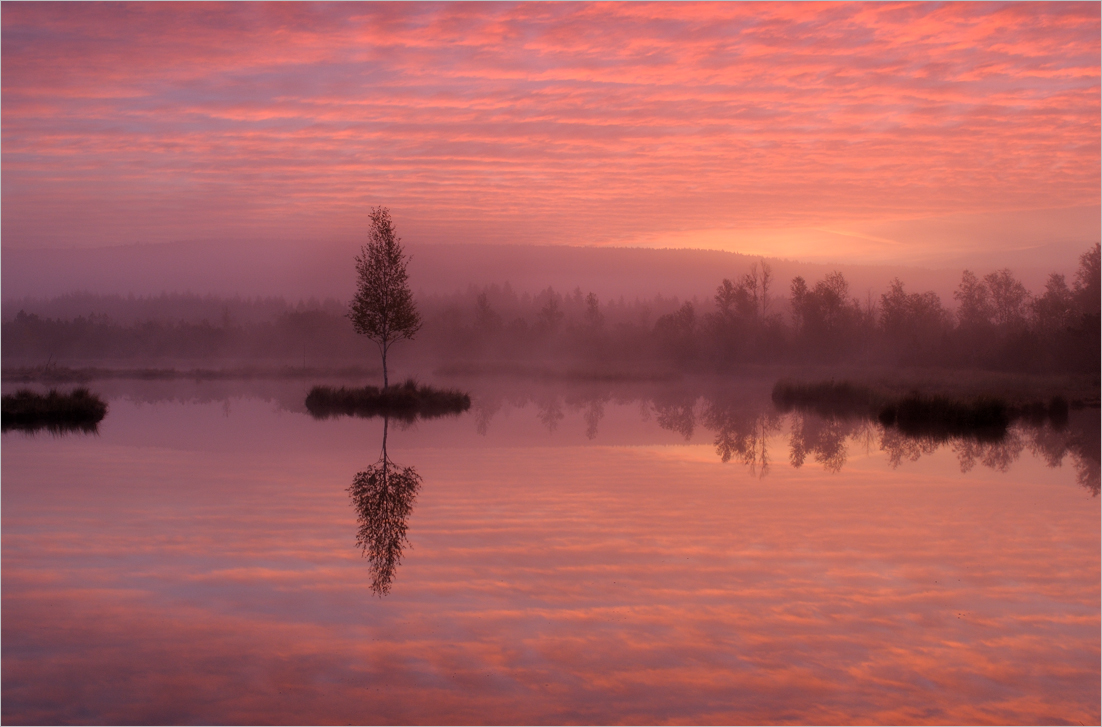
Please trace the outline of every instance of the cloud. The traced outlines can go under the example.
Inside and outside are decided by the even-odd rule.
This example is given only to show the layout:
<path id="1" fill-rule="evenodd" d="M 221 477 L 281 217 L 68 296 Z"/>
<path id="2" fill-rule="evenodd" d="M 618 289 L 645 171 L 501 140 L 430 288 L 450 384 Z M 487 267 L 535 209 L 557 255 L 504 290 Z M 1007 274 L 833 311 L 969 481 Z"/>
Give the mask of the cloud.
<path id="1" fill-rule="evenodd" d="M 642 235 L 708 229 L 821 227 L 837 223 L 1096 204 L 1099 194 L 1099 9 L 1092 4 L 874 5 L 730 4 L 254 5 L 88 5 L 68 13 L 49 5 L 12 5 L 3 13 L 3 233 L 6 246 L 91 245 L 247 235 L 280 238 L 354 235 L 372 204 L 389 204 L 410 233 L 426 241 L 606 243 Z"/>

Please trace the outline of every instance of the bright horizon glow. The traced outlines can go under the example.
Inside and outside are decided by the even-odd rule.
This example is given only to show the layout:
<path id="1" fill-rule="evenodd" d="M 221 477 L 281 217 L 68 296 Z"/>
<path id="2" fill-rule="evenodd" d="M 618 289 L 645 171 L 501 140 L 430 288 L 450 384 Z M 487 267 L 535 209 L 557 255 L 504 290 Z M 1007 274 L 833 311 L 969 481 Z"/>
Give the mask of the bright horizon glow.
<path id="1" fill-rule="evenodd" d="M 1100 184 L 1100 9 L 1097 3 L 929 4 L 197 4 L 68 5 L 9 3 L 3 4 L 3 241 L 5 248 L 92 247 L 202 239 L 266 239 L 274 246 L 359 237 L 372 204 L 390 206 L 404 238 L 411 241 L 712 248 L 780 257 L 859 262 L 929 262 L 962 251 L 996 260 L 1003 251 L 1058 244 L 1075 253 L 1098 240 Z"/>
<path id="2" fill-rule="evenodd" d="M 974 264 L 993 249 L 1002 255 L 1013 254 L 1014 263 L 1045 268 L 1063 255 L 1072 260 L 1082 252 L 1081 240 L 1097 237 L 1102 210 L 1097 205 L 1077 208 L 936 216 L 929 218 L 869 221 L 843 221 L 820 227 L 710 229 L 639 236 L 616 245 L 630 247 L 696 249 L 731 251 L 766 257 L 781 257 L 813 263 L 899 264 L 937 267 L 958 264 Z"/>

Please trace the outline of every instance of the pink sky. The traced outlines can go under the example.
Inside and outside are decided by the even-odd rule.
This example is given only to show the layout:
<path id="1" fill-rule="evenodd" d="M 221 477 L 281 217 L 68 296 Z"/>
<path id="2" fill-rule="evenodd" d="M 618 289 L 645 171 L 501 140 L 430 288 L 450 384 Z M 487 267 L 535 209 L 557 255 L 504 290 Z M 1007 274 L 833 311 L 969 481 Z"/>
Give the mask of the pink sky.
<path id="1" fill-rule="evenodd" d="M 1057 242 L 1077 253 L 1099 238 L 1100 156 L 1100 9 L 1098 3 L 856 4 L 143 4 L 130 5 L 3 3 L 2 228 L 4 248 L 95 246 L 205 239 L 261 239 L 280 245 L 349 240 L 362 233 L 370 205 L 391 206 L 406 240 L 704 247 L 814 260 L 824 248 L 855 261 L 934 261 L 943 247 L 991 252 Z"/>

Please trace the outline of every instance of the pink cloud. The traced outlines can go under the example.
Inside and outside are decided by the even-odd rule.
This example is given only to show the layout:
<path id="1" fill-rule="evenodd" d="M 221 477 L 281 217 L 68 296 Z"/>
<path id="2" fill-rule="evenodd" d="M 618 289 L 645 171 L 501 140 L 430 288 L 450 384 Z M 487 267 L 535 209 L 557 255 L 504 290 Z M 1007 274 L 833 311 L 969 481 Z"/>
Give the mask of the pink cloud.
<path id="1" fill-rule="evenodd" d="M 1099 9 L 1095 4 L 707 4 L 84 6 L 69 13 L 49 5 L 6 5 L 3 15 L 4 243 L 12 246 L 100 244 L 233 235 L 342 236 L 356 231 L 368 206 L 387 203 L 429 237 L 506 241 L 600 243 L 656 232 L 736 227 L 805 226 L 831 222 L 1096 204 L 1099 194 Z"/>

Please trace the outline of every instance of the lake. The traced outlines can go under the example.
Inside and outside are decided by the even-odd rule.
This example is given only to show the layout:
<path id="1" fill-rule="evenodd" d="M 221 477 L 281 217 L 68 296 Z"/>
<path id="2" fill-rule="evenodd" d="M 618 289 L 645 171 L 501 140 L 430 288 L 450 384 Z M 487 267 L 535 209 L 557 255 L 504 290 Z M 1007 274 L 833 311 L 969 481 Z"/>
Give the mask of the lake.
<path id="1" fill-rule="evenodd" d="M 417 486 L 354 502 L 348 487 L 380 461 L 384 421 L 347 418 L 315 420 L 305 412 L 303 382 L 101 382 L 110 408 L 96 435 L 3 434 L 3 720 L 8 723 L 959 723 L 1098 724 L 1100 720 L 1100 527 L 1097 409 L 1073 411 L 1068 428 L 1016 426 L 1002 442 L 912 440 L 867 422 L 826 420 L 772 409 L 765 384 L 646 382 L 615 384 L 471 380 L 473 408 L 463 415 L 407 424 L 387 421 L 386 455 L 398 472 L 413 467 Z M 364 556 L 356 534 L 366 524 L 368 541 L 390 558 L 390 566 Z"/>

